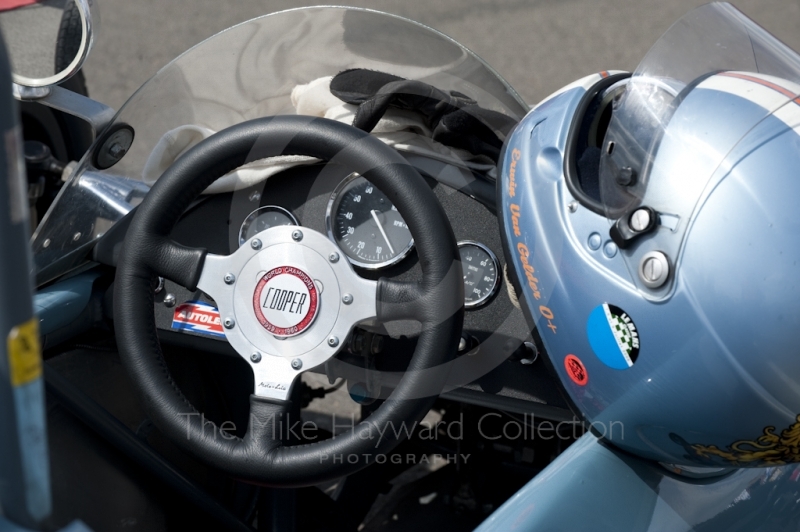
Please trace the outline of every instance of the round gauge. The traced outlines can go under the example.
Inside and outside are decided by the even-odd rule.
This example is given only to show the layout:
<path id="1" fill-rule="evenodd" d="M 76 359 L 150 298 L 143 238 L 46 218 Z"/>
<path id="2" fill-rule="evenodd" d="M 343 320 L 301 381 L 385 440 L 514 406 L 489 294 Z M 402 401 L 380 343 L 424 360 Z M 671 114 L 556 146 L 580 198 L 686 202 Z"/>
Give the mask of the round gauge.
<path id="1" fill-rule="evenodd" d="M 256 209 L 248 215 L 242 224 L 239 233 L 239 245 L 241 246 L 248 240 L 257 234 L 272 227 L 291 225 L 299 225 L 297 219 L 287 210 L 281 207 L 273 205 L 269 205 Z"/>
<path id="2" fill-rule="evenodd" d="M 353 265 L 368 269 L 379 269 L 396 263 L 403 259 L 413 248 L 413 239 L 407 225 L 391 201 L 376 187 L 364 178 L 354 173 L 337 186 L 329 201 L 326 214 L 326 223 L 329 236 L 341 249 Z"/>
<path id="3" fill-rule="evenodd" d="M 478 307 L 486 303 L 496 292 L 499 286 L 499 276 L 500 266 L 494 253 L 485 245 L 472 241 L 460 241 L 458 245 L 463 272 L 465 299 L 465 308 L 472 308 Z"/>

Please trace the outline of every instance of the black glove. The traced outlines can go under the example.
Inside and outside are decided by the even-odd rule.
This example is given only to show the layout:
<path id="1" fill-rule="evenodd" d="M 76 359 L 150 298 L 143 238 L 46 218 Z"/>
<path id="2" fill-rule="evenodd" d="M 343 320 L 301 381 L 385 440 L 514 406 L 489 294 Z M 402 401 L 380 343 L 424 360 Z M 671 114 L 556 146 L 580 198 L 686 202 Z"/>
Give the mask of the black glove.
<path id="1" fill-rule="evenodd" d="M 330 85 L 331 93 L 347 103 L 359 106 L 352 125 L 367 132 L 372 131 L 389 107 L 419 112 L 432 132 L 432 138 L 440 143 L 478 155 L 484 155 L 497 162 L 503 142 L 497 132 L 505 136 L 516 123 L 514 119 L 501 113 L 482 108 L 471 98 L 455 91 L 447 93 L 421 81 L 408 80 L 386 73 L 364 69 L 351 69 L 340 72 L 333 78 Z"/>

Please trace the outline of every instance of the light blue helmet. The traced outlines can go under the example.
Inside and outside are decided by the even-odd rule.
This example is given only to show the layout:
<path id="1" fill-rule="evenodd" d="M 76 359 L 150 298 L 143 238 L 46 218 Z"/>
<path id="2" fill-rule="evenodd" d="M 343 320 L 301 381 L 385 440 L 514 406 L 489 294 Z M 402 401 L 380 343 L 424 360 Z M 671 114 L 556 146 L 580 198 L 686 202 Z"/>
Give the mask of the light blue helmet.
<path id="1" fill-rule="evenodd" d="M 533 109 L 508 138 L 502 159 L 498 190 L 509 269 L 522 305 L 536 327 L 542 346 L 572 401 L 596 434 L 625 450 L 689 471 L 689 466 L 746 467 L 800 462 L 800 57 L 729 4 L 709 4 L 687 14 L 658 41 L 633 74 L 603 72 L 566 87 Z"/>

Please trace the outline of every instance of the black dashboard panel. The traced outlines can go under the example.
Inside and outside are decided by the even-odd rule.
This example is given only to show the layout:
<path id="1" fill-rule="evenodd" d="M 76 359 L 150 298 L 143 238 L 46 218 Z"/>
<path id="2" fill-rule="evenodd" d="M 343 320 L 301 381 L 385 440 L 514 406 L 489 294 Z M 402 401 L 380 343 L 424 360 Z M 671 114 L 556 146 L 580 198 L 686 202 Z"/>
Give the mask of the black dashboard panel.
<path id="1" fill-rule="evenodd" d="M 531 364 L 530 331 L 521 311 L 512 304 L 507 292 L 505 279 L 501 279 L 499 290 L 483 307 L 466 310 L 464 326 L 465 349 L 451 370 L 451 386 L 444 396 L 472 403 L 485 404 L 520 412 L 540 412 L 548 417 L 569 419 L 571 415 L 554 382 L 541 361 Z M 334 188 L 351 173 L 348 169 L 333 164 L 298 166 L 281 172 L 260 185 L 228 193 L 204 196 L 188 210 L 173 230 L 172 237 L 181 244 L 205 248 L 214 254 L 229 254 L 238 247 L 238 234 L 242 222 L 253 210 L 266 205 L 277 205 L 291 212 L 301 225 L 326 234 L 325 214 L 328 201 Z M 492 198 L 485 192 L 492 186 L 479 179 L 474 179 L 458 190 L 433 178 L 429 174 L 425 177 L 449 218 L 457 240 L 478 241 L 491 249 L 500 261 L 501 275 L 505 265 L 497 220 L 493 212 Z M 172 327 L 176 308 L 186 301 L 212 302 L 200 292 L 192 293 L 168 281 L 156 297 L 155 312 L 156 322 L 164 341 L 235 355 L 222 335 L 216 337 L 184 330 L 177 332 Z M 385 323 L 383 349 L 374 362 L 377 370 L 401 370 L 411 352 L 419 325 L 411 322 Z M 398 264 L 379 270 L 356 269 L 365 278 L 389 277 L 397 280 L 412 281 L 421 279 L 422 273 L 414 250 Z M 458 176 L 449 183 L 457 186 L 464 176 Z"/>

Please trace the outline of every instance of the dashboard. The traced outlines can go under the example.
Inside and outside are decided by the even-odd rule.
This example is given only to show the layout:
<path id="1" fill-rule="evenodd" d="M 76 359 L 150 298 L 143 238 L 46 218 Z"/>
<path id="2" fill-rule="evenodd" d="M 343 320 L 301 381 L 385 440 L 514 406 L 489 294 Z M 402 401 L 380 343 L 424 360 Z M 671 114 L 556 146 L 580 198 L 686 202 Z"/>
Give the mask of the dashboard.
<path id="1" fill-rule="evenodd" d="M 458 355 L 444 398 L 523 413 L 541 413 L 552 419 L 571 419 L 572 415 L 555 382 L 540 359 L 524 315 L 510 300 L 504 277 L 505 264 L 497 219 L 494 213 L 494 185 L 480 176 L 426 158 L 406 157 L 421 172 L 448 216 L 459 246 L 465 286 L 465 308 L 463 332 Z M 188 209 L 172 231 L 172 238 L 183 245 L 204 248 L 215 254 L 228 255 L 254 235 L 276 225 L 300 225 L 329 236 L 362 277 L 375 280 L 385 277 L 400 281 L 420 281 L 422 273 L 408 226 L 387 196 L 362 177 L 334 164 L 312 165 L 291 167 L 258 185 L 233 192 L 203 196 Z M 167 280 L 157 285 L 154 306 L 157 329 L 162 342 L 239 357 L 227 342 L 213 301 L 200 291 L 192 292 Z M 410 356 L 419 331 L 417 322 L 401 321 L 356 329 L 338 357 L 350 364 L 363 364 L 379 371 L 402 371 Z M 328 374 L 330 380 L 344 375 L 336 375 L 335 363 L 311 370 Z M 107 242 L 96 246 L 101 251 L 115 247 Z"/>
<path id="2" fill-rule="evenodd" d="M 356 173 L 352 173 L 339 183 L 328 200 L 325 216 L 325 223 L 328 237 L 338 245 L 345 256 L 355 268 L 367 270 L 380 270 L 397 264 L 407 257 L 414 248 L 414 241 L 407 224 L 389 198 L 363 177 Z M 493 251 L 487 246 L 477 241 L 464 240 L 457 243 L 462 264 L 466 308 L 472 309 L 485 305 L 495 296 L 500 285 L 500 263 Z M 244 220 L 239 230 L 238 242 L 240 247 L 260 232 L 276 226 L 300 226 L 299 220 L 289 210 L 278 205 L 262 205 L 253 210 Z"/>

